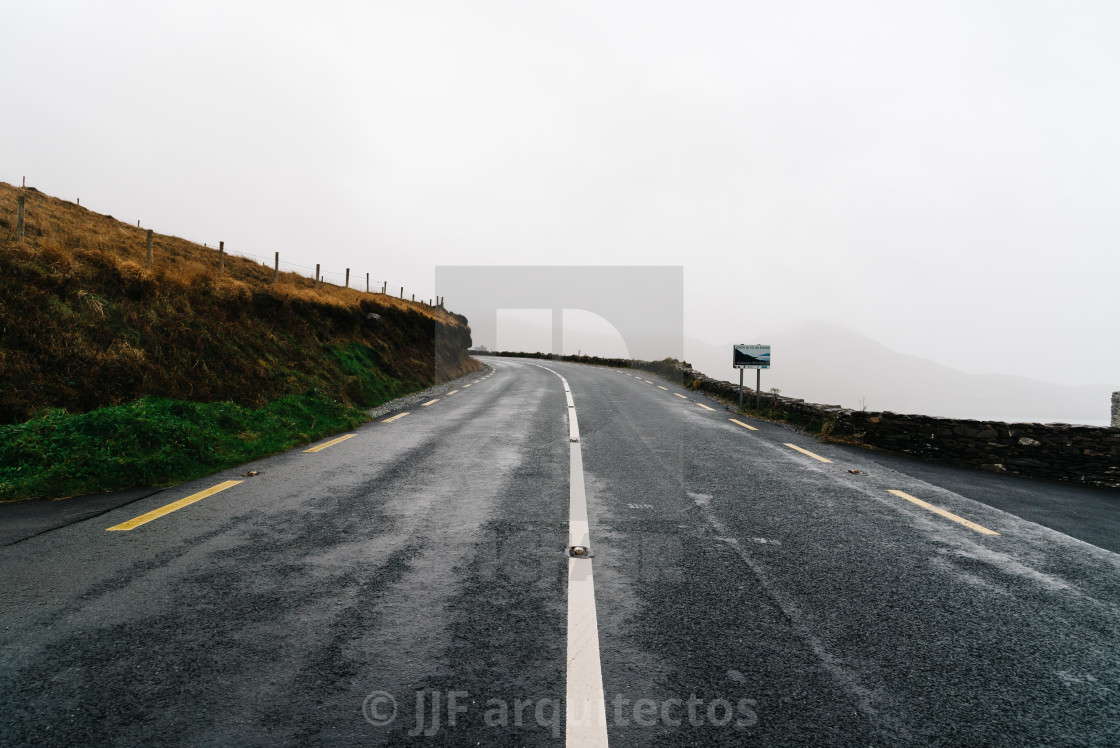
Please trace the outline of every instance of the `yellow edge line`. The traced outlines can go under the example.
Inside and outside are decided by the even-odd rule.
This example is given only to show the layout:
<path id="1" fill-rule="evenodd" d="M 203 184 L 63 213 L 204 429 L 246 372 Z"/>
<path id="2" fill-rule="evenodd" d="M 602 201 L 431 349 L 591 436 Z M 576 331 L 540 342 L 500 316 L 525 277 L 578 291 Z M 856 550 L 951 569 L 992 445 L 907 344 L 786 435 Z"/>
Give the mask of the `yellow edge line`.
<path id="1" fill-rule="evenodd" d="M 713 411 L 713 413 L 715 409 L 705 405 L 701 403 L 696 403 L 696 405 L 709 411 Z"/>
<path id="2" fill-rule="evenodd" d="M 409 412 L 403 412 L 382 421 L 382 423 L 390 423 L 406 416 L 409 415 Z"/>
<path id="3" fill-rule="evenodd" d="M 732 418 L 733 419 L 729 419 L 731 422 L 753 431 L 757 431 L 757 428 L 740 421 Z"/>
<path id="4" fill-rule="evenodd" d="M 447 395 L 444 396 L 449 396 L 457 393 L 461 390 L 456 389 L 445 394 Z"/>
<path id="5" fill-rule="evenodd" d="M 239 484 L 241 480 L 229 480 L 144 514 L 120 524 L 107 528 L 107 531 L 128 531 L 170 513 Z"/>
<path id="6" fill-rule="evenodd" d="M 832 463 L 832 460 L 823 457 L 790 443 L 784 443 L 784 446 L 786 446 L 804 454 L 822 462 L 827 463 Z"/>
<path id="7" fill-rule="evenodd" d="M 667 388 L 663 386 L 657 385 L 658 388 L 663 390 L 668 391 L 668 388 Z"/>
<path id="8" fill-rule="evenodd" d="M 650 380 L 641 380 L 644 381 L 646 383 L 652 384 L 654 383 Z"/>
<path id="9" fill-rule="evenodd" d="M 421 407 L 426 407 L 439 401 L 440 399 L 441 398 L 437 398 L 421 404 Z"/>
<path id="10" fill-rule="evenodd" d="M 306 453 L 315 453 L 334 445 L 353 437 L 357 434 L 348 434 L 303 451 Z"/>
<path id="11" fill-rule="evenodd" d="M 1001 535 L 994 531 L 919 499 L 899 490 L 890 489 L 888 492 L 904 499 L 953 521 L 961 524 L 982 534 L 996 536 Z"/>
<path id="12" fill-rule="evenodd" d="M 678 397 L 682 399 L 688 399 L 687 396 L 677 393 L 671 393 Z"/>
<path id="13" fill-rule="evenodd" d="M 469 384 L 464 384 L 463 387 L 464 389 L 473 385 L 473 383 L 467 383 Z"/>

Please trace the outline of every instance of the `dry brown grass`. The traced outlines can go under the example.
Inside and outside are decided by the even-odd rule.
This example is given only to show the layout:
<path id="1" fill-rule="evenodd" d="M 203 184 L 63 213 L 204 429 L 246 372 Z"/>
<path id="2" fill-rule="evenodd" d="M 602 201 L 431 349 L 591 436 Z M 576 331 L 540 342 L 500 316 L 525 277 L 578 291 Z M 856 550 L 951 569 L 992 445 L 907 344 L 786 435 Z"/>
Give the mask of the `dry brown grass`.
<path id="1" fill-rule="evenodd" d="M 326 283 L 316 285 L 313 279 L 293 272 L 281 271 L 274 285 L 273 268 L 243 257 L 225 254 L 224 274 L 219 277 L 219 251 L 171 235 L 153 234 L 153 268 L 145 268 L 147 230 L 40 192 L 34 188 L 22 189 L 0 181 L 0 241 L 14 242 L 18 196 L 25 196 L 25 216 L 24 245 L 40 252 L 56 271 L 68 271 L 75 251 L 99 251 L 124 266 L 130 266 L 130 273 L 185 287 L 209 283 L 234 294 L 241 288 L 272 287 L 275 293 L 321 304 L 352 307 L 364 298 L 377 297 L 378 303 L 389 308 L 412 311 L 454 325 L 456 317 L 439 308 L 385 294 L 371 294 Z"/>
<path id="2" fill-rule="evenodd" d="M 151 395 L 199 400 L 229 400 L 255 406 L 314 386 L 352 404 L 362 405 L 363 389 L 354 384 L 355 360 L 346 349 L 387 377 L 413 387 L 466 372 L 476 365 L 465 355 L 470 333 L 464 317 L 418 303 L 314 282 L 295 273 L 282 273 L 274 284 L 272 269 L 248 259 L 226 255 L 224 273 L 218 273 L 218 251 L 175 237 L 155 234 L 153 267 L 146 267 L 146 231 L 42 193 L 0 183 L 0 423 L 24 419 L 46 406 L 81 411 Z M 25 240 L 15 241 L 17 195 L 26 196 Z M 367 319 L 370 312 L 382 316 L 378 322 Z"/>

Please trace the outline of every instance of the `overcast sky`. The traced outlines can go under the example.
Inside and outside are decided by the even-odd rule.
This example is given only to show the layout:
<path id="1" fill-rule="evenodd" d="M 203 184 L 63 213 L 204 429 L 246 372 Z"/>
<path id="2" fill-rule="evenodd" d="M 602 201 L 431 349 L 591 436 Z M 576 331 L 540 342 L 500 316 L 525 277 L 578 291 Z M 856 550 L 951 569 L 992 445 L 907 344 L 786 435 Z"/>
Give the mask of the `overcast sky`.
<path id="1" fill-rule="evenodd" d="M 440 2 L 36 2 L 3 7 L 4 116 L 0 119 L 0 180 L 30 186 L 156 230 L 238 251 L 341 272 L 344 266 L 429 297 L 437 264 L 664 264 L 685 266 L 686 334 L 714 343 L 747 342 L 785 326 L 822 320 L 857 330 L 899 351 L 926 356 L 963 370 L 1027 375 L 1067 384 L 1120 383 L 1120 259 L 1120 4 L 1109 1 L 662 2 L 487 0 Z"/>

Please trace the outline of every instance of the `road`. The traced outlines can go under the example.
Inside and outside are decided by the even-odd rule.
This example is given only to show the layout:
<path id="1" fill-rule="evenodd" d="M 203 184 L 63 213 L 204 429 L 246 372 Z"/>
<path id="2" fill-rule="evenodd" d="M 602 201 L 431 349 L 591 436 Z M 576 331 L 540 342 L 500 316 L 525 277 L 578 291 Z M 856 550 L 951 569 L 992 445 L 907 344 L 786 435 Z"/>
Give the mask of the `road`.
<path id="1" fill-rule="evenodd" d="M 159 492 L 0 548 L 0 745 L 548 745 L 675 746 L 1120 745 L 1120 555 L 952 489 L 966 478 L 927 466 L 912 471 L 870 453 L 821 443 L 781 426 L 734 416 L 716 402 L 641 373 L 555 362 L 487 358 L 488 369 L 443 394 L 333 439 Z M 592 557 L 572 557 L 572 545 L 587 547 Z"/>

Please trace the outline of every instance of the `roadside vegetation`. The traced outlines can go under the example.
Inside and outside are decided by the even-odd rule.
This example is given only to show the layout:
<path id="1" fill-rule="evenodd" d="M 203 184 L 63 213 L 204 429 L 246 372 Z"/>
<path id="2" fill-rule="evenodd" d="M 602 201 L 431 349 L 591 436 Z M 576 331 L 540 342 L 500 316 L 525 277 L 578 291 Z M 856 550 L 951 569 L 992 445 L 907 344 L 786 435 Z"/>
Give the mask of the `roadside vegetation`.
<path id="1" fill-rule="evenodd" d="M 274 280 L 272 267 L 227 254 L 220 273 L 218 251 L 171 236 L 155 235 L 152 267 L 146 264 L 146 231 L 35 191 L 0 183 L 0 500 L 74 494 L 181 481 L 350 428 L 366 419 L 366 410 L 395 397 L 472 371 L 479 366 L 466 353 L 471 336 L 465 318 L 425 304 L 313 282 L 311 278 L 283 272 Z M 27 202 L 23 242 L 15 236 L 16 200 L 21 194 Z"/>
<path id="2" fill-rule="evenodd" d="M 58 409 L 19 425 L 0 426 L 0 490 L 6 499 L 48 496 L 60 497 L 146 485 L 165 485 L 199 477 L 267 455 L 277 453 L 343 430 L 351 429 L 370 418 L 366 410 L 342 404 L 322 393 L 287 396 L 254 410 L 230 402 L 200 403 L 162 398 L 147 398 L 117 406 L 107 406 L 82 414 L 70 414 Z"/>

